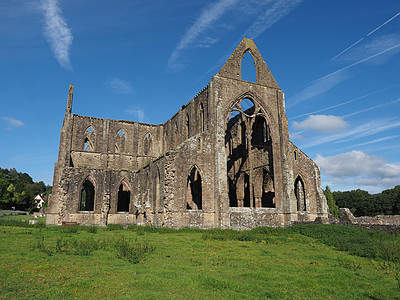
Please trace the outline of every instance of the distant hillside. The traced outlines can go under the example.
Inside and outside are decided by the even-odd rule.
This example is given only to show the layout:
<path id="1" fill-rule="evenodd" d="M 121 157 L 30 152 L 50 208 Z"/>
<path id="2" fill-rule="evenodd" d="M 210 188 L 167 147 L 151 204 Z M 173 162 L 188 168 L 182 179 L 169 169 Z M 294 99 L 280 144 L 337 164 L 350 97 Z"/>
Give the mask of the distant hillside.
<path id="1" fill-rule="evenodd" d="M 344 208 L 349 208 L 356 217 L 361 216 L 391 215 L 400 215 L 400 184 L 391 189 L 385 190 L 377 194 L 370 194 L 366 191 L 358 189 L 356 190 L 342 192 L 340 191 L 332 192 L 333 199 L 337 206 Z"/>

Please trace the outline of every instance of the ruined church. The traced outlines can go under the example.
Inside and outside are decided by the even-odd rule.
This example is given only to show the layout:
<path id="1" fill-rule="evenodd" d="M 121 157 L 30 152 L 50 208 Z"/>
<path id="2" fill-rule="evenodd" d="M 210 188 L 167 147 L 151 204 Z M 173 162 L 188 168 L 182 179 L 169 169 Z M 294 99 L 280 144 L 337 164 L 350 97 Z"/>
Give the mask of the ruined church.
<path id="1" fill-rule="evenodd" d="M 187 227 L 247 229 L 262 226 L 286 226 L 296 222 L 309 222 L 318 219 L 327 222 L 328 214 L 327 204 L 320 185 L 320 172 L 318 166 L 289 140 L 288 123 L 285 111 L 284 93 L 279 87 L 253 41 L 244 38 L 220 70 L 198 94 L 165 123 L 157 125 L 131 121 L 103 119 L 72 114 L 73 89 L 70 85 L 65 115 L 61 132 L 58 160 L 55 165 L 52 194 L 47 208 L 47 224 L 58 225 L 69 223 L 84 225 L 105 225 L 110 224 L 162 226 L 176 228 Z M 241 77 L 242 57 L 248 51 L 254 60 L 256 72 L 256 82 L 243 81 Z"/>

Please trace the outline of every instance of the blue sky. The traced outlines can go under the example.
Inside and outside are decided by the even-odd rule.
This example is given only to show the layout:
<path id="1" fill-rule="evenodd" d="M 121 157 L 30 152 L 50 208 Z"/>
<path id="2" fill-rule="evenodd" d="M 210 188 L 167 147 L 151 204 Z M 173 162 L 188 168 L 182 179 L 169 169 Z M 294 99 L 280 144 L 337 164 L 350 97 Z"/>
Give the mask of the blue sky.
<path id="1" fill-rule="evenodd" d="M 43 180 L 47 184 L 52 184 L 53 168 L 58 156 L 59 137 L 70 83 L 75 86 L 73 113 L 103 118 L 139 121 L 157 124 L 165 122 L 204 87 L 217 72 L 243 37 L 253 38 L 280 87 L 285 93 L 291 140 L 321 167 L 322 185 L 328 185 L 334 190 L 364 189 L 374 193 L 400 184 L 400 2 L 396 0 L 370 0 L 356 1 L 334 0 L 246 0 L 183 1 L 161 0 L 136 1 L 66 0 L 1 0 L 0 5 L 0 108 L 0 168 L 15 167 L 18 171 L 29 173 L 35 181 Z"/>

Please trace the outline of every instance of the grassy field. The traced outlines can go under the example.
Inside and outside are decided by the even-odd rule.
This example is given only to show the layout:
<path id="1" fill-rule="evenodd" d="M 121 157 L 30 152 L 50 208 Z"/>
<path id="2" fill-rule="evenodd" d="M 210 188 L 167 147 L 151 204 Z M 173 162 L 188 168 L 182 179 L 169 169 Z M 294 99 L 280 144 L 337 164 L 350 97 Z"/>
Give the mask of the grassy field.
<path id="1" fill-rule="evenodd" d="M 106 228 L 86 227 L 46 227 L 41 223 L 31 227 L 19 217 L 0 217 L 0 299 L 82 299 L 133 299 L 201 299 L 205 298 L 234 299 L 400 299 L 400 236 L 368 231 L 351 227 L 323 225 L 301 225 L 288 228 L 261 228 L 249 231 L 183 229 L 179 230 L 145 227 L 130 227 L 110 226 Z"/>

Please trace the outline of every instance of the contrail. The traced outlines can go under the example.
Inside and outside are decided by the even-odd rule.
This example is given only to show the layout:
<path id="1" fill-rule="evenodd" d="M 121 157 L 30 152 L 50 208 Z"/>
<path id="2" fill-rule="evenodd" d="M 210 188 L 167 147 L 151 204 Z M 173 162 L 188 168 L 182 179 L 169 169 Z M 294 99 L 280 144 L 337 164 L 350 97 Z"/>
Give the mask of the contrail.
<path id="1" fill-rule="evenodd" d="M 399 86 L 400 84 L 395 84 L 397 85 L 392 86 L 382 89 L 375 91 L 359 97 L 340 103 L 322 109 L 307 113 L 303 114 L 290 118 L 288 119 L 291 120 L 296 119 L 301 117 L 306 116 L 317 113 L 332 109 L 337 107 L 342 106 L 355 101 L 360 100 L 362 99 L 378 93 L 388 90 L 395 87 Z"/>
<path id="2" fill-rule="evenodd" d="M 354 43 L 350 46 L 335 56 L 336 57 L 331 58 L 331 61 L 335 59 L 340 56 L 340 55 L 344 53 L 359 43 L 363 40 L 364 40 L 364 37 L 358 40 L 358 41 Z"/>
<path id="3" fill-rule="evenodd" d="M 366 35 L 368 36 L 372 34 L 376 31 L 378 30 L 385 25 L 394 19 L 398 16 L 400 15 L 400 12 L 398 13 L 394 16 L 385 22 L 383 24 L 379 26 L 375 29 Z"/>
<path id="4" fill-rule="evenodd" d="M 367 37 L 369 36 L 378 30 L 382 27 L 390 22 L 398 16 L 400 15 L 400 12 L 399 12 L 391 18 L 370 32 L 364 37 L 363 37 L 341 52 L 334 57 L 330 59 L 332 60 L 330 61 L 334 60 L 341 55 L 346 52 L 350 49 L 352 48 L 363 40 Z"/>

